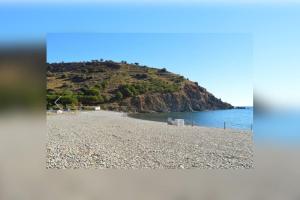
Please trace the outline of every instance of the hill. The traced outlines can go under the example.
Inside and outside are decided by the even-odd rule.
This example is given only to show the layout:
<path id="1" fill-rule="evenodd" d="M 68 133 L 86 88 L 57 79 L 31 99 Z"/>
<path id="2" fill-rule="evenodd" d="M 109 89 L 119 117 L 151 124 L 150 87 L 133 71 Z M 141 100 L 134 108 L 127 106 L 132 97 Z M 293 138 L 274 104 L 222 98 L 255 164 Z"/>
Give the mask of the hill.
<path id="1" fill-rule="evenodd" d="M 229 109 L 234 108 L 229 104 L 223 102 L 197 83 L 190 81 L 182 76 L 169 72 L 165 68 L 159 69 L 139 65 L 139 63 L 129 64 L 124 61 L 119 63 L 111 61 L 94 60 L 89 62 L 52 63 L 47 65 L 47 109 L 56 108 L 54 101 L 60 96 L 62 96 L 58 102 L 67 108 L 77 109 L 83 106 L 88 106 L 101 105 L 102 109 L 130 112 L 176 112 L 195 111 L 219 109 Z"/>

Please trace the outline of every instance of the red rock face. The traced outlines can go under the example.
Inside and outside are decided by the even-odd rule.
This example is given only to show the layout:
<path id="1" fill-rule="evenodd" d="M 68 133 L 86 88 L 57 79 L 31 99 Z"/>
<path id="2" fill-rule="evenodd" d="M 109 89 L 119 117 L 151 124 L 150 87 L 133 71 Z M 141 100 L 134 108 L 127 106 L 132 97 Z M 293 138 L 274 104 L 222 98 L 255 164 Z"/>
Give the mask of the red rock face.
<path id="1" fill-rule="evenodd" d="M 123 102 L 126 106 L 129 111 L 138 112 L 186 112 L 207 110 L 222 109 L 229 109 L 234 108 L 230 104 L 222 102 L 220 99 L 218 99 L 204 89 L 194 84 L 186 84 L 181 91 L 172 93 L 168 93 L 162 94 L 158 93 L 141 95 L 127 99 Z"/>

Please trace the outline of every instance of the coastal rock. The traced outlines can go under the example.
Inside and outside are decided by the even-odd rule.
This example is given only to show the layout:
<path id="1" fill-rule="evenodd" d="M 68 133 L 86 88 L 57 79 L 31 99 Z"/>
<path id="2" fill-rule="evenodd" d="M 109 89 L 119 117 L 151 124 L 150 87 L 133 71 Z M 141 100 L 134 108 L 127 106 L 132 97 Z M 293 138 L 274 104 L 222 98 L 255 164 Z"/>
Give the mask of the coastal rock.
<path id="1" fill-rule="evenodd" d="M 190 84 L 185 84 L 183 88 L 179 92 L 160 94 L 160 93 L 141 95 L 131 98 L 127 99 L 121 103 L 123 111 L 142 112 L 188 112 L 208 110 L 225 109 L 231 109 L 234 107 L 227 103 L 222 102 L 221 100 L 216 98 L 215 96 L 192 83 Z"/>

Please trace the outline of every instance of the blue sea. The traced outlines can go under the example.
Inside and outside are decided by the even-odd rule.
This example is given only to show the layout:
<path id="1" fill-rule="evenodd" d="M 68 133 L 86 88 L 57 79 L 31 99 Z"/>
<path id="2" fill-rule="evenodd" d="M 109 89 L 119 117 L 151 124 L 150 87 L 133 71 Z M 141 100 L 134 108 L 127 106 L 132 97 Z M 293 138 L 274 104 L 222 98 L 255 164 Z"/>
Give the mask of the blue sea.
<path id="1" fill-rule="evenodd" d="M 132 114 L 129 116 L 136 118 L 147 120 L 166 122 L 169 117 L 174 118 L 180 119 L 184 119 L 186 124 L 192 124 L 201 126 L 212 127 L 223 128 L 227 128 L 245 130 L 251 130 L 253 126 L 253 107 L 249 107 L 245 109 L 216 110 L 212 111 L 188 112 L 181 112 L 159 113 L 144 113 Z"/>
<path id="2" fill-rule="evenodd" d="M 253 129 L 255 142 L 273 142 L 289 144 L 299 144 L 300 140 L 300 110 L 292 111 L 281 111 L 279 112 L 271 111 L 264 113 L 258 113 L 254 114 L 252 106 L 247 109 L 216 110 L 214 111 L 188 112 L 155 113 L 142 113 L 129 115 L 132 117 L 147 120 L 166 122 L 168 117 L 185 119 L 185 122 L 196 125 L 210 127 L 224 128 L 224 121 L 227 128 L 242 130 L 249 130 Z"/>

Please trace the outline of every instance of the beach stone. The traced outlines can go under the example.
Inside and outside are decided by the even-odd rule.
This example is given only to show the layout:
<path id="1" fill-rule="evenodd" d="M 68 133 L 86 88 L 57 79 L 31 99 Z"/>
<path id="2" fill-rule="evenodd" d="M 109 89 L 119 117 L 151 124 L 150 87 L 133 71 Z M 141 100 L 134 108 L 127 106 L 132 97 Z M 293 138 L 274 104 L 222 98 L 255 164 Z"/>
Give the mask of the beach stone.
<path id="1" fill-rule="evenodd" d="M 201 168 L 206 169 L 253 168 L 253 148 L 252 133 L 233 130 L 227 130 L 194 126 L 171 126 L 166 123 L 149 121 L 132 118 L 125 116 L 121 113 L 101 110 L 96 112 L 87 112 L 65 113 L 58 115 L 47 115 L 47 122 L 46 167 L 58 169 L 75 169 L 79 168 L 98 169 L 110 168 L 125 169 L 136 169 L 147 168 L 156 169 L 160 168 L 169 169 L 180 169 Z"/>

